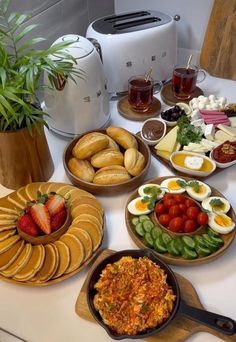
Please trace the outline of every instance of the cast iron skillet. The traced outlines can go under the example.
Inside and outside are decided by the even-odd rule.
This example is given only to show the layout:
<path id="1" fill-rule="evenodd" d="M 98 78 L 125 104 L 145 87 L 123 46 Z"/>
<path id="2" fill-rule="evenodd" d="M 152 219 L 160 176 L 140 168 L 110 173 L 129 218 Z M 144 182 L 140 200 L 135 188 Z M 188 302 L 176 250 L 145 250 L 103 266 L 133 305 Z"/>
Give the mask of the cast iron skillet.
<path id="1" fill-rule="evenodd" d="M 174 318 L 177 313 L 183 314 L 189 318 L 204 324 L 226 335 L 233 335 L 236 331 L 236 322 L 230 318 L 196 308 L 189 306 L 182 300 L 178 283 L 173 271 L 150 250 L 148 249 L 143 249 L 139 250 L 126 250 L 115 253 L 107 257 L 98 264 L 91 274 L 88 281 L 87 296 L 87 301 L 90 311 L 94 318 L 106 331 L 111 338 L 117 340 L 128 338 L 134 339 L 147 337 L 160 331 L 166 327 Z M 104 323 L 99 313 L 95 308 L 93 303 L 93 299 L 96 293 L 94 286 L 100 277 L 101 272 L 108 263 L 113 263 L 121 259 L 124 256 L 129 256 L 136 258 L 146 256 L 161 267 L 167 275 L 167 282 L 172 288 L 176 296 L 175 306 L 169 318 L 162 325 L 152 329 L 150 329 L 143 333 L 136 335 L 118 335 Z"/>

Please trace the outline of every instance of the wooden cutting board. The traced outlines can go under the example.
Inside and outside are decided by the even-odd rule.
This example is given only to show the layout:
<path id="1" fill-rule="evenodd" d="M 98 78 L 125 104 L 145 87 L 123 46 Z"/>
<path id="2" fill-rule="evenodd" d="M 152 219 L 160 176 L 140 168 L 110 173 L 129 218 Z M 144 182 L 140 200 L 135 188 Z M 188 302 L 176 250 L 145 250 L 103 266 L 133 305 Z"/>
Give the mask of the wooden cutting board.
<path id="1" fill-rule="evenodd" d="M 236 56 L 236 0 L 215 0 L 209 20 L 200 56 L 200 66 L 213 76 L 236 80 L 236 68 L 235 64 Z"/>
<path id="2" fill-rule="evenodd" d="M 144 341 L 149 342 L 161 342 L 165 341 L 172 342 L 184 342 L 189 337 L 195 333 L 200 332 L 207 332 L 216 336 L 227 342 L 236 341 L 236 333 L 232 336 L 227 336 L 212 329 L 204 325 L 189 319 L 187 317 L 177 314 L 173 321 L 164 329 L 155 335 L 144 339 Z M 91 314 L 88 307 L 86 297 L 86 293 L 88 284 L 88 280 L 89 276 L 96 266 L 101 261 L 106 257 L 115 252 L 108 249 L 104 249 L 93 264 L 85 281 L 78 296 L 75 306 L 75 311 L 77 315 L 86 320 L 96 323 Z M 197 308 L 204 309 L 202 305 L 195 289 L 191 283 L 187 279 L 176 273 L 175 272 L 180 288 L 181 294 L 181 298 L 188 304 Z"/>

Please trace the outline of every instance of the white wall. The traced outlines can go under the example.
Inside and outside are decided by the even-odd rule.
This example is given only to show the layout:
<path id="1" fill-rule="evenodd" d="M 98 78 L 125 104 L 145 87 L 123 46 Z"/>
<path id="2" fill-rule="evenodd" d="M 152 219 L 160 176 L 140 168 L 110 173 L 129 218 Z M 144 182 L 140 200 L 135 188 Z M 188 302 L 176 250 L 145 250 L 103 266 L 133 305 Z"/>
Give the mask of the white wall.
<path id="1" fill-rule="evenodd" d="M 214 0 L 140 0 L 134 0 L 130 1 L 124 0 L 115 0 L 115 12 L 118 13 L 137 10 L 157 10 L 173 16 L 178 13 L 181 18 L 179 22 L 177 22 L 178 40 L 179 54 L 180 52 L 179 60 L 184 59 L 192 52 L 196 52 L 195 58 L 197 59 L 204 39 L 204 36 Z"/>

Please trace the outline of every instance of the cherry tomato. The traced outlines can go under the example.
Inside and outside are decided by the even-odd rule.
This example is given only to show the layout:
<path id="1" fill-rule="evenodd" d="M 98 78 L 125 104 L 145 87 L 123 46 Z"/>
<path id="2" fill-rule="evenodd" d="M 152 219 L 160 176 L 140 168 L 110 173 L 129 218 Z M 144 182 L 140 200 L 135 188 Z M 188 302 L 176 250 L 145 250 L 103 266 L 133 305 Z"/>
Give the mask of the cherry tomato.
<path id="1" fill-rule="evenodd" d="M 186 214 L 182 214 L 181 216 L 185 223 L 186 220 L 188 220 L 188 218 Z"/>
<path id="2" fill-rule="evenodd" d="M 165 200 L 169 199 L 173 199 L 174 195 L 170 193 L 165 193 L 164 197 L 162 198 Z"/>
<path id="3" fill-rule="evenodd" d="M 175 205 L 175 203 L 174 199 L 168 199 L 164 201 L 165 206 L 169 209 L 171 206 Z"/>
<path id="4" fill-rule="evenodd" d="M 156 212 L 158 216 L 167 212 L 168 210 L 166 206 L 165 207 L 164 203 L 157 203 L 155 207 L 155 212 Z"/>
<path id="5" fill-rule="evenodd" d="M 171 206 L 169 210 L 169 214 L 171 218 L 175 217 L 180 216 L 182 212 L 181 211 L 178 205 L 175 205 Z"/>
<path id="6" fill-rule="evenodd" d="M 159 216 L 158 219 L 160 223 L 161 224 L 166 227 L 167 227 L 169 223 L 171 218 L 170 217 L 168 214 L 163 214 Z"/>
<path id="7" fill-rule="evenodd" d="M 174 232 L 178 232 L 182 231 L 182 230 L 184 227 L 184 220 L 180 217 L 175 217 L 171 219 L 169 223 L 169 230 Z"/>
<path id="8" fill-rule="evenodd" d="M 180 204 L 180 203 L 184 203 L 186 199 L 186 197 L 182 194 L 176 194 L 175 197 L 176 202 Z"/>
<path id="9" fill-rule="evenodd" d="M 200 212 L 197 217 L 197 223 L 200 225 L 206 225 L 208 222 L 208 215 L 206 213 L 202 212 Z"/>
<path id="10" fill-rule="evenodd" d="M 197 218 L 200 212 L 200 209 L 197 207 L 195 206 L 191 207 L 193 206 L 189 207 L 188 208 L 186 212 L 186 216 L 187 215 L 189 219 L 193 220 L 197 220 Z"/>
<path id="11" fill-rule="evenodd" d="M 187 208 L 185 204 L 181 203 L 179 204 L 179 208 L 183 214 L 186 214 Z"/>
<path id="12" fill-rule="evenodd" d="M 185 204 L 187 208 L 189 207 L 193 207 L 198 205 L 191 199 L 187 198 L 185 201 Z"/>
<path id="13" fill-rule="evenodd" d="M 197 228 L 197 223 L 193 220 L 187 219 L 189 220 L 186 220 L 184 225 L 184 229 L 183 229 L 185 233 L 187 233 L 194 232 Z"/>

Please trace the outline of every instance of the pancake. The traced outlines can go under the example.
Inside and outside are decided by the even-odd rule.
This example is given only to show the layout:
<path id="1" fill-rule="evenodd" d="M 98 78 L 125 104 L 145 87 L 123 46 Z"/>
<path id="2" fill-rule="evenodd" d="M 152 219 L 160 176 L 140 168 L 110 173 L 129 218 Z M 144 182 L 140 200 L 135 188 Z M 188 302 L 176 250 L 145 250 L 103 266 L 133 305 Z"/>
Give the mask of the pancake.
<path id="1" fill-rule="evenodd" d="M 41 182 L 32 182 L 34 183 L 30 183 L 25 186 L 25 192 L 27 197 L 28 197 L 30 201 L 36 200 L 38 196 L 39 187 L 41 184 Z"/>
<path id="2" fill-rule="evenodd" d="M 84 261 L 86 261 L 92 254 L 93 249 L 93 245 L 92 240 L 89 234 L 85 231 L 75 226 L 70 226 L 69 230 L 68 228 L 68 233 L 69 233 L 76 236 L 82 243 L 83 245 L 85 254 Z"/>
<path id="3" fill-rule="evenodd" d="M 48 192 L 48 188 L 50 184 L 51 183 L 43 182 L 42 182 L 38 189 L 38 191 L 42 194 L 47 194 Z"/>
<path id="4" fill-rule="evenodd" d="M 84 252 L 84 248 L 80 240 L 73 235 L 68 233 L 65 233 L 67 234 L 62 235 L 59 240 L 65 243 L 69 249 L 70 253 L 70 263 L 68 267 L 65 272 L 65 274 L 72 272 L 77 269 L 81 265 L 84 260 L 84 256 L 85 256 Z"/>
<path id="5" fill-rule="evenodd" d="M 16 191 L 17 195 L 19 198 L 21 200 L 26 203 L 30 201 L 30 199 L 27 195 L 26 193 L 25 186 L 22 187 Z"/>
<path id="6" fill-rule="evenodd" d="M 22 211 L 18 208 L 12 203 L 6 198 L 8 197 L 5 197 L 0 199 L 0 210 L 3 212 L 11 214 L 19 215 L 21 212 Z"/>
<path id="7" fill-rule="evenodd" d="M 45 282 L 49 280 L 54 274 L 57 269 L 59 261 L 59 254 L 57 248 L 53 245 L 55 244 L 46 244 L 45 246 L 44 244 L 45 252 L 45 258 L 42 267 L 32 280 L 32 281 L 37 282 Z"/>
<path id="8" fill-rule="evenodd" d="M 64 196 L 62 197 L 66 196 L 67 193 L 72 190 L 75 189 L 72 185 L 66 184 L 66 185 L 64 184 L 63 186 L 59 187 L 58 188 L 56 192 L 62 196 Z"/>
<path id="9" fill-rule="evenodd" d="M 21 240 L 16 243 L 9 249 L 5 252 L 1 254 L 0 255 L 0 271 L 2 271 L 9 267 L 16 259 L 23 249 L 24 245 L 25 244 L 23 240 Z"/>
<path id="10" fill-rule="evenodd" d="M 29 243 L 27 243 L 21 252 L 11 265 L 6 269 L 5 270 L 0 272 L 3 276 L 7 277 L 11 277 L 15 275 L 16 273 L 20 272 L 23 267 L 27 264 L 28 260 L 29 260 L 33 250 L 32 245 Z"/>
<path id="11" fill-rule="evenodd" d="M 47 191 L 49 191 L 46 193 L 50 194 L 48 193 L 53 192 L 58 193 L 58 192 L 60 189 L 63 193 L 63 189 L 69 185 L 62 183 L 60 183 L 53 182 L 49 184 Z"/>
<path id="12" fill-rule="evenodd" d="M 20 216 L 17 214 L 7 213 L 0 210 L 0 222 L 3 220 L 10 220 L 14 221 Z"/>
<path id="13" fill-rule="evenodd" d="M 72 207 L 74 207 L 81 204 L 88 204 L 94 207 L 99 210 L 100 214 L 103 216 L 104 211 L 101 205 L 96 199 L 97 198 L 93 198 L 86 196 L 83 196 L 75 198 L 69 202 Z"/>
<path id="14" fill-rule="evenodd" d="M 101 243 L 103 235 L 103 233 L 94 223 L 87 221 L 81 221 L 77 223 L 76 224 L 72 223 L 73 227 L 79 228 L 85 231 L 89 234 L 92 241 L 93 247 L 93 251 L 94 251 L 98 248 Z"/>
<path id="15" fill-rule="evenodd" d="M 15 228 L 16 228 L 16 224 L 14 223 L 12 224 L 10 224 L 0 225 L 0 232 L 6 231 L 7 230 L 11 230 Z"/>
<path id="16" fill-rule="evenodd" d="M 65 192 L 64 195 L 63 194 L 61 190 L 58 191 L 59 194 L 62 194 L 68 202 L 70 204 L 73 200 L 82 196 L 90 197 L 91 198 L 96 198 L 93 195 L 84 190 L 73 187 L 72 188 Z"/>
<path id="17" fill-rule="evenodd" d="M 82 214 L 88 214 L 94 216 L 102 226 L 103 222 L 103 220 L 102 216 L 97 208 L 94 207 L 88 204 L 81 204 L 79 205 L 73 206 L 71 210 L 71 214 L 72 220 L 76 218 L 76 217 L 81 215 Z"/>
<path id="18" fill-rule="evenodd" d="M 84 221 L 82 222 L 86 221 L 90 222 L 96 225 L 98 229 L 102 231 L 102 223 L 101 225 L 97 218 L 89 214 L 82 214 L 78 216 L 72 221 L 72 223 L 73 225 L 78 223 L 79 222 Z"/>
<path id="19" fill-rule="evenodd" d="M 0 254 L 6 251 L 10 248 L 18 241 L 21 239 L 19 235 L 15 235 L 13 236 L 12 236 L 0 242 Z"/>
<path id="20" fill-rule="evenodd" d="M 25 281 L 29 280 L 34 277 L 34 276 L 41 268 L 42 267 L 45 256 L 45 249 L 43 245 L 36 245 L 32 247 L 33 249 L 32 253 L 28 261 L 23 268 L 14 275 L 13 279 L 19 281 Z"/>
<path id="21" fill-rule="evenodd" d="M 0 242 L 6 239 L 11 236 L 12 236 L 16 233 L 16 229 L 8 229 L 10 230 L 6 230 L 2 232 L 0 232 Z"/>
<path id="22" fill-rule="evenodd" d="M 59 277 L 64 274 L 68 267 L 70 263 L 70 252 L 69 248 L 64 242 L 60 241 L 56 241 L 52 244 L 57 248 L 59 256 L 59 261 L 57 269 L 52 278 L 54 279 Z"/>
<path id="23" fill-rule="evenodd" d="M 17 194 L 16 190 L 15 192 L 12 193 L 7 196 L 8 201 L 12 204 L 19 209 L 24 210 L 26 206 L 27 201 L 25 201 L 21 200 Z"/>

